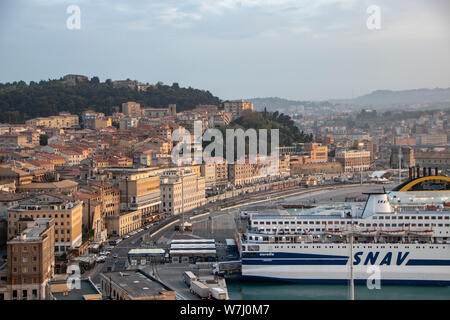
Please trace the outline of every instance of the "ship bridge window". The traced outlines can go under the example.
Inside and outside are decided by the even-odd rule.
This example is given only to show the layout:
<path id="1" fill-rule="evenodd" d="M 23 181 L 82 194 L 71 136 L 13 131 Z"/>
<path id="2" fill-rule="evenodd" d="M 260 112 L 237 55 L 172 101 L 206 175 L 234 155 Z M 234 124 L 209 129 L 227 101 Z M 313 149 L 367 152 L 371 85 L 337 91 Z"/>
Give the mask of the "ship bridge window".
<path id="1" fill-rule="evenodd" d="M 270 222 L 268 221 L 266 221 L 266 225 L 270 225 Z"/>
<path id="2" fill-rule="evenodd" d="M 414 216 L 412 216 L 411 219 L 414 220 L 417 218 Z"/>
<path id="3" fill-rule="evenodd" d="M 429 216 L 425 216 L 425 219 L 428 220 L 431 218 Z"/>
<path id="4" fill-rule="evenodd" d="M 388 216 L 386 216 L 385 219 L 389 220 L 391 218 Z"/>
<path id="5" fill-rule="evenodd" d="M 258 245 L 248 245 L 248 251 L 258 251 L 260 250 L 260 246 Z"/>
<path id="6" fill-rule="evenodd" d="M 450 225 L 450 224 L 445 224 L 445 227 L 449 227 Z"/>
<path id="7" fill-rule="evenodd" d="M 449 216 L 445 216 L 445 220 L 449 220 L 450 218 Z"/>
<path id="8" fill-rule="evenodd" d="M 254 225 L 260 224 L 257 222 L 259 221 L 254 221 L 254 223 L 253 221 Z"/>
<path id="9" fill-rule="evenodd" d="M 277 222 L 276 221 L 272 221 L 272 224 L 277 224 Z"/>
<path id="10" fill-rule="evenodd" d="M 438 218 L 438 220 L 442 220 L 443 219 L 440 215 Z"/>
<path id="11" fill-rule="evenodd" d="M 379 219 L 382 220 L 385 218 L 382 216 L 380 216 Z"/>
<path id="12" fill-rule="evenodd" d="M 409 220 L 411 218 L 408 216 L 403 217 L 406 219 L 404 220 Z"/>
<path id="13" fill-rule="evenodd" d="M 396 219 L 397 217 L 396 216 L 392 216 L 392 219 Z"/>
<path id="14" fill-rule="evenodd" d="M 424 225 L 422 224 L 418 224 L 419 227 L 422 227 Z"/>
<path id="15" fill-rule="evenodd" d="M 296 222 L 295 221 L 291 221 L 291 224 L 295 224 Z"/>
<path id="16" fill-rule="evenodd" d="M 443 224 L 438 224 L 439 227 L 443 227 Z"/>
<path id="17" fill-rule="evenodd" d="M 423 217 L 422 216 L 418 216 L 419 221 L 420 220 L 423 220 Z"/>
<path id="18" fill-rule="evenodd" d="M 436 217 L 434 216 L 431 217 L 432 220 L 436 220 Z"/>
<path id="19" fill-rule="evenodd" d="M 386 224 L 386 227 L 390 227 L 390 224 Z"/>
<path id="20" fill-rule="evenodd" d="M 283 222 L 281 221 L 279 221 L 278 224 L 283 224 Z"/>
<path id="21" fill-rule="evenodd" d="M 403 220 L 403 217 L 401 216 L 398 217 L 399 220 Z"/>
<path id="22" fill-rule="evenodd" d="M 289 221 L 285 221 L 284 224 L 289 224 Z"/>
<path id="23" fill-rule="evenodd" d="M 397 227 L 397 224 L 392 224 L 393 227 Z"/>

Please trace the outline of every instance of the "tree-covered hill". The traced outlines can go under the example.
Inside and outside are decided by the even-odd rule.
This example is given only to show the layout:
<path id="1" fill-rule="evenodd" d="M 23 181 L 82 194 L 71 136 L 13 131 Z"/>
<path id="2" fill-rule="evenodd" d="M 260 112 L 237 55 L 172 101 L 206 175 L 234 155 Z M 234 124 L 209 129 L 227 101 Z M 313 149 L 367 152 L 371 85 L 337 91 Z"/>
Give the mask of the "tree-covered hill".
<path id="1" fill-rule="evenodd" d="M 136 90 L 127 88 L 113 88 L 110 80 L 100 84 L 97 77 L 93 77 L 89 82 L 82 83 L 75 85 L 70 85 L 60 80 L 52 80 L 26 83 L 22 81 L 12 83 L 0 84 L 0 122 L 15 123 L 22 123 L 26 120 L 37 117 L 55 115 L 62 111 L 67 111 L 71 113 L 80 115 L 84 110 L 90 109 L 107 114 L 113 114 L 114 106 L 118 106 L 127 101 L 135 101 L 141 104 L 141 107 L 157 107 L 164 108 L 173 103 L 177 105 L 177 111 L 189 110 L 200 104 L 209 104 L 220 105 L 220 99 L 214 96 L 208 91 L 190 88 L 181 88 L 175 83 L 171 86 L 160 83 L 149 87 L 146 91 L 140 92 Z"/>
<path id="2" fill-rule="evenodd" d="M 248 129 L 255 129 L 259 135 L 259 129 L 267 129 L 268 148 L 268 152 L 271 152 L 271 145 L 270 140 L 271 134 L 270 130 L 275 129 L 279 129 L 279 146 L 291 146 L 295 143 L 313 142 L 313 135 L 305 133 L 298 128 L 290 117 L 282 113 L 262 111 L 264 112 L 246 112 L 240 117 L 236 119 L 226 126 L 218 128 L 222 131 L 224 139 L 226 136 L 226 129 L 243 129 L 244 131 Z M 249 150 L 248 145 L 248 139 L 246 139 L 246 153 L 247 155 Z M 223 154 L 226 155 L 226 146 L 224 145 Z M 236 156 L 236 141 L 235 143 L 235 158 Z"/>

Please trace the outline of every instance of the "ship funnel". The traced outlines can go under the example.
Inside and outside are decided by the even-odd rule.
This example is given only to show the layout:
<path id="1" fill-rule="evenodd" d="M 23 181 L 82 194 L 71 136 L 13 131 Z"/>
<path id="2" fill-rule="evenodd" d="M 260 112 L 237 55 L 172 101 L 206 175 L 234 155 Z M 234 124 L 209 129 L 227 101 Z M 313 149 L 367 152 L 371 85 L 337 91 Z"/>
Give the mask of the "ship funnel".
<path id="1" fill-rule="evenodd" d="M 362 218 L 365 218 L 373 215 L 376 213 L 393 213 L 393 210 L 388 199 L 387 193 L 384 192 L 380 193 L 363 193 L 369 195 L 368 199 L 366 203 L 362 214 Z"/>

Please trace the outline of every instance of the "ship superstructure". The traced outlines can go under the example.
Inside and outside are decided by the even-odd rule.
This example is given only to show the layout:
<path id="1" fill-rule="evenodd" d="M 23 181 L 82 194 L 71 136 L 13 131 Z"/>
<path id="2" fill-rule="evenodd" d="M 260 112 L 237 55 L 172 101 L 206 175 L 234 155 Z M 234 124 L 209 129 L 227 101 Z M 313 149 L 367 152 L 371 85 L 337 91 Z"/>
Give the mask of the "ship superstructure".
<path id="1" fill-rule="evenodd" d="M 392 207 L 386 192 L 370 193 L 362 211 L 354 209 L 327 210 L 311 213 L 271 214 L 254 212 L 249 215 L 249 227 L 247 233 L 241 236 L 242 273 L 243 277 L 313 283 L 330 283 L 347 282 L 350 278 L 350 255 L 353 256 L 353 275 L 356 282 L 365 281 L 377 271 L 382 283 L 402 283 L 450 285 L 450 212 L 441 207 L 430 210 L 411 210 L 402 206 Z M 354 247 L 349 247 L 352 238 Z"/>

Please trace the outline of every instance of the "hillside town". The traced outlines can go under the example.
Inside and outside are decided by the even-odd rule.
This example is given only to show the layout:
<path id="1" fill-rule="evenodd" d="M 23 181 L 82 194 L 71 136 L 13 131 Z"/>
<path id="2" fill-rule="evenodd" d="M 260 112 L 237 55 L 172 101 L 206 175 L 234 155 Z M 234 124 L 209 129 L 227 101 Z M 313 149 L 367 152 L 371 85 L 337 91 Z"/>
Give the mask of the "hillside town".
<path id="1" fill-rule="evenodd" d="M 244 100 L 232 100 L 219 105 L 198 105 L 187 111 L 178 112 L 176 104 L 154 107 L 144 107 L 133 101 L 125 101 L 110 115 L 90 110 L 83 111 L 80 116 L 64 112 L 51 116 L 31 119 L 22 124 L 0 123 L 0 294 L 2 299 L 34 300 L 62 298 L 68 291 L 59 287 L 65 286 L 68 267 L 80 257 L 88 257 L 110 243 L 173 217 L 203 209 L 257 192 L 256 186 L 271 190 L 342 183 L 379 183 L 405 177 L 410 167 L 431 168 L 446 176 L 450 169 L 450 152 L 448 145 L 450 126 L 448 111 L 436 111 L 418 118 L 408 118 L 394 123 L 370 123 L 364 128 L 342 124 L 343 119 L 357 121 L 361 115 L 367 118 L 372 111 L 363 110 L 358 113 L 317 116 L 305 114 L 294 118 L 300 128 L 313 136 L 313 141 L 279 147 L 279 169 L 275 172 L 266 171 L 261 163 L 229 163 L 224 159 L 185 165 L 172 161 L 173 131 L 182 128 L 194 133 L 194 122 L 200 121 L 204 130 L 226 126 L 243 115 L 255 112 L 253 104 Z M 175 299 L 174 293 L 162 283 L 156 281 L 153 299 Z M 102 295 L 89 279 L 85 279 L 89 299 L 101 299 Z M 125 80 L 113 82 L 114 87 L 131 86 L 138 90 L 146 90 L 145 86 Z M 116 272 L 102 273 L 103 281 L 113 278 L 116 284 L 122 281 Z M 65 76 L 65 81 L 75 84 L 87 80 L 82 76 Z M 152 277 L 139 271 L 131 277 Z"/>

